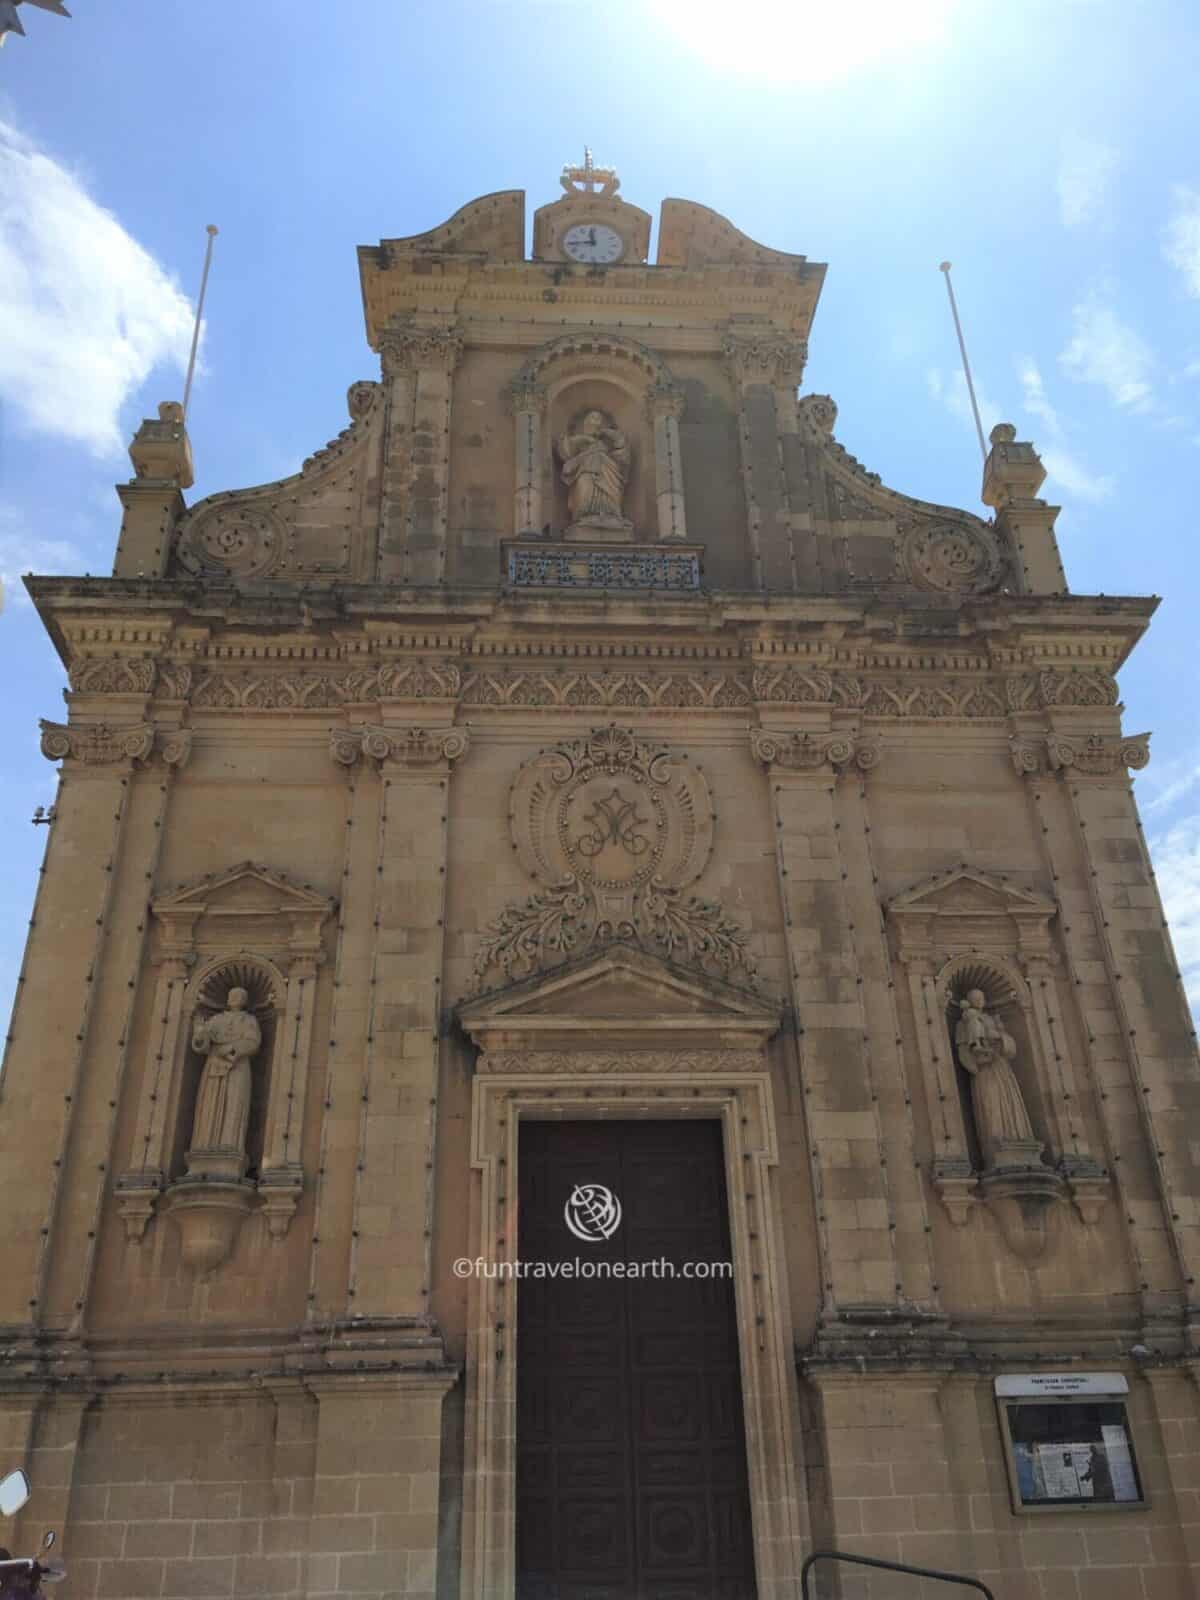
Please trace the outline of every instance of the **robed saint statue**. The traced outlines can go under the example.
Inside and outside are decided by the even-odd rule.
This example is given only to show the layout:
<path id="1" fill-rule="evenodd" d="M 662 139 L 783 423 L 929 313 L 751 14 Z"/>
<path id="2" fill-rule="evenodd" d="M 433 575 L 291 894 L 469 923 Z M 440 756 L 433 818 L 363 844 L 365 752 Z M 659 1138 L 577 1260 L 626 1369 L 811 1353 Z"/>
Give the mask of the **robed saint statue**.
<path id="1" fill-rule="evenodd" d="M 251 1062 L 263 1043 L 259 1021 L 247 1009 L 248 997 L 246 989 L 234 986 L 228 993 L 225 1009 L 205 1020 L 197 1019 L 192 1034 L 192 1048 L 206 1058 L 199 1085 L 188 1158 L 189 1170 L 202 1170 L 206 1154 L 245 1157 L 252 1087 Z"/>

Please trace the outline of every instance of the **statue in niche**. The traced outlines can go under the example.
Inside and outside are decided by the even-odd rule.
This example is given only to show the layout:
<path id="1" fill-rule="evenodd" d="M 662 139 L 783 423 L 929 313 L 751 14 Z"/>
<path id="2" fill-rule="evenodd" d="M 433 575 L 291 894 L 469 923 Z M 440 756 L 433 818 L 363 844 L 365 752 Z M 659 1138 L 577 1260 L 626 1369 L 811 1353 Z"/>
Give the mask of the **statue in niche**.
<path id="1" fill-rule="evenodd" d="M 259 1021 L 247 1010 L 248 994 L 243 987 L 230 988 L 225 1009 L 205 1020 L 196 1020 L 192 1035 L 192 1048 L 206 1059 L 199 1085 L 188 1158 L 189 1171 L 216 1171 L 240 1178 L 245 1172 L 246 1140 L 251 1100 L 251 1062 L 263 1043 Z"/>
<path id="2" fill-rule="evenodd" d="M 988 1008 L 984 992 L 973 988 L 958 1003 L 960 1015 L 953 1034 L 958 1060 L 970 1076 L 972 1106 L 987 1169 L 1036 1162 L 1040 1157 L 1042 1146 L 1035 1136 L 1012 1064 L 1018 1051 L 1014 1040 Z"/>
<path id="3" fill-rule="evenodd" d="M 628 529 L 631 525 L 621 512 L 630 470 L 631 450 L 627 437 L 608 413 L 592 408 L 575 420 L 557 442 L 572 524 L 600 529 Z"/>

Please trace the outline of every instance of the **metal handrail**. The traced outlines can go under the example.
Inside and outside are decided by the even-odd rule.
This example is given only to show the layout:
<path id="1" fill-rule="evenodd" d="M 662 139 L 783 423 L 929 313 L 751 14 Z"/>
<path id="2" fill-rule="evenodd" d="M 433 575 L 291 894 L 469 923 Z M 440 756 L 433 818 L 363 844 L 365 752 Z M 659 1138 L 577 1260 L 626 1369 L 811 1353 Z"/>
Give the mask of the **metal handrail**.
<path id="1" fill-rule="evenodd" d="M 801 1580 L 803 1600 L 809 1600 L 808 1576 L 810 1569 L 818 1560 L 840 1561 L 925 1578 L 968 1586 L 979 1591 L 990 1600 L 995 1600 L 992 1592 L 981 1580 L 963 1575 L 907 1565 L 879 1558 L 873 1558 L 831 1550 L 814 1551 L 804 1562 L 801 1573 Z"/>

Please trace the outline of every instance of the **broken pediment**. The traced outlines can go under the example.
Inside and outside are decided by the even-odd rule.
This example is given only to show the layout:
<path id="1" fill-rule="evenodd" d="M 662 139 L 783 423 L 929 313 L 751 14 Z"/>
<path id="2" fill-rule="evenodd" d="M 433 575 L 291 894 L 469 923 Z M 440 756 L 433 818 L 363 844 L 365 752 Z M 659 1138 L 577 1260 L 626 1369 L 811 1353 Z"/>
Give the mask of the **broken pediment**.
<path id="1" fill-rule="evenodd" d="M 151 908 L 160 931 L 165 954 L 229 949 L 234 944 L 265 952 L 312 953 L 319 951 L 321 926 L 335 909 L 336 902 L 265 867 L 247 861 L 220 873 L 207 874 L 154 901 Z"/>
<path id="2" fill-rule="evenodd" d="M 716 979 L 684 971 L 631 944 L 613 943 L 587 956 L 464 1003 L 457 1013 L 462 1027 L 478 1045 L 489 1050 L 521 1048 L 685 1048 L 689 1043 L 704 1049 L 747 1049 L 761 1046 L 779 1027 L 779 1007 L 766 999 Z"/>

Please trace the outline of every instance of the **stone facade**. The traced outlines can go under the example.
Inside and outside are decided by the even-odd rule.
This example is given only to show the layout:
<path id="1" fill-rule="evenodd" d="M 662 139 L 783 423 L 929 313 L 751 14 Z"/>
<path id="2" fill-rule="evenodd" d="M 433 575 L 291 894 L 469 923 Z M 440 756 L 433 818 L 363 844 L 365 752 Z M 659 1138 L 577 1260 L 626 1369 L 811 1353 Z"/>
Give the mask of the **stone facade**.
<path id="1" fill-rule="evenodd" d="M 192 461 L 178 406 L 139 429 L 113 576 L 29 581 L 70 682 L 68 721 L 43 724 L 43 750 L 62 772 L 3 1071 L 0 1174 L 6 1229 L 0 1381 L 6 1464 L 27 1463 L 36 1493 L 9 1545 L 56 1526 L 77 1597 L 502 1596 L 513 1593 L 513 1285 L 454 1275 L 455 1260 L 515 1254 L 506 1218 L 520 1116 L 712 1116 L 724 1129 L 759 1596 L 795 1598 L 803 1555 L 821 1546 L 979 1574 L 1003 1600 L 1200 1597 L 1200 1067 L 1129 779 L 1148 759 L 1147 738 L 1123 730 L 1115 675 L 1148 624 L 1152 602 L 1068 593 L 1033 447 L 996 428 L 983 482 L 990 520 L 894 493 L 835 443 L 833 401 L 797 392 L 824 268 L 756 244 L 702 205 L 666 201 L 650 266 L 647 217 L 586 169 L 538 217 L 529 261 L 521 193 L 484 196 L 429 233 L 360 251 L 367 334 L 381 373 L 350 388 L 350 426 L 287 480 L 186 505 Z M 1146 1505 L 1014 1513 L 993 1390 L 998 1374 L 1121 1373 Z M 1029 1138 L 981 1144 L 954 1030 L 967 995 L 1002 1033 Z M 198 1085 L 223 1038 L 251 1064 L 244 1119 Z M 586 259 L 596 229 L 618 235 L 613 264 Z M 858 1575 L 843 1593 L 889 1595 L 887 1582 Z M 214 1021 L 241 1007 L 257 1028 Z"/>

